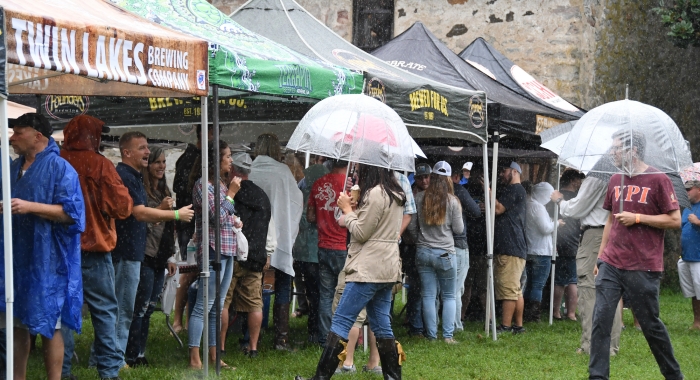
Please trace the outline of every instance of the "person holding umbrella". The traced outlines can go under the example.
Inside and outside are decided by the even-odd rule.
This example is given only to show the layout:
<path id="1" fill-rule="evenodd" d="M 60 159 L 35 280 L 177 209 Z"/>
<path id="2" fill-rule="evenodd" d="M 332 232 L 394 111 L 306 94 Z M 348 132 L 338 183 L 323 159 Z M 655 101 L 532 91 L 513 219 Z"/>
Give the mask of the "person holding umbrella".
<path id="1" fill-rule="evenodd" d="M 312 380 L 331 379 L 340 361 L 339 357 L 346 349 L 348 334 L 361 310 L 366 307 L 370 325 L 377 339 L 377 344 L 385 379 L 401 379 L 401 361 L 405 360 L 402 349 L 395 339 L 391 326 L 390 315 L 392 287 L 401 280 L 401 266 L 399 256 L 398 242 L 403 215 L 403 206 L 406 201 L 406 196 L 391 170 L 369 165 L 361 165 L 359 171 L 359 181 L 360 193 L 357 208 L 353 212 L 353 200 L 344 192 L 340 194 L 337 203 L 343 214 L 338 223 L 346 227 L 351 235 L 346 264 L 343 270 L 346 276 L 346 288 L 334 315 L 323 352 Z M 305 380 L 300 375 L 295 380 Z"/>
<path id="2" fill-rule="evenodd" d="M 621 129 L 613 134 L 612 154 L 616 167 L 626 169 L 625 173 L 613 175 L 608 186 L 603 208 L 611 212 L 605 225 L 597 264 L 593 271 L 596 278 L 596 299 L 593 316 L 593 326 L 591 338 L 591 354 L 589 364 L 589 379 L 609 379 L 610 356 L 609 349 L 611 331 L 616 309 L 624 291 L 629 296 L 630 305 L 635 312 L 645 337 L 665 379 L 684 379 L 683 375 L 675 356 L 668 332 L 659 317 L 659 288 L 663 270 L 664 229 L 679 229 L 681 225 L 681 216 L 673 185 L 667 176 L 645 163 L 646 136 L 639 130 Z"/>

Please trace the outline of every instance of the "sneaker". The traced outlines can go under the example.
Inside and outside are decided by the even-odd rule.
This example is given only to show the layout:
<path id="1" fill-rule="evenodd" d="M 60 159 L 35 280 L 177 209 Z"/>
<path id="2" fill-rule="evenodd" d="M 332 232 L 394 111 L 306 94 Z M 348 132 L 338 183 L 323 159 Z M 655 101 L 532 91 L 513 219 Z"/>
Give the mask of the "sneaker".
<path id="1" fill-rule="evenodd" d="M 355 365 L 354 364 L 349 367 L 347 367 L 344 365 L 336 369 L 335 374 L 353 374 L 357 372 Z"/>
<path id="2" fill-rule="evenodd" d="M 460 343 L 453 338 L 445 338 L 444 341 L 446 344 L 451 345 L 452 345 Z"/>
<path id="3" fill-rule="evenodd" d="M 382 367 L 378 365 L 372 368 L 368 368 L 367 365 L 364 365 L 362 369 L 362 372 L 376 374 L 381 375 L 383 374 L 382 369 Z"/>
<path id="4" fill-rule="evenodd" d="M 511 326 L 506 326 L 502 324 L 499 324 L 496 329 L 497 334 L 500 334 L 506 332 L 506 333 L 510 333 L 513 331 L 513 327 Z"/>
<path id="5" fill-rule="evenodd" d="M 78 380 L 77 376 L 73 375 L 75 374 L 71 374 L 67 376 L 63 376 L 62 375 L 61 380 Z"/>
<path id="6" fill-rule="evenodd" d="M 247 355 L 250 359 L 254 359 L 254 358 L 258 357 L 258 351 L 256 350 L 251 350 L 249 351 L 248 351 Z"/>
<path id="7" fill-rule="evenodd" d="M 526 332 L 526 329 L 522 326 L 515 326 L 515 325 L 511 327 L 513 335 L 522 334 Z"/>

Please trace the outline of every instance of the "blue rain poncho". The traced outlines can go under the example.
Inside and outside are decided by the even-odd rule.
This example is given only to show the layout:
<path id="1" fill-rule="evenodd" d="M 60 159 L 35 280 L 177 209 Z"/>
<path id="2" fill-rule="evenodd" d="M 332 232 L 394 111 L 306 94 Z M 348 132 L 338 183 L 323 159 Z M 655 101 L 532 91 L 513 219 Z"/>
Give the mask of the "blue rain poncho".
<path id="1" fill-rule="evenodd" d="M 59 156 L 59 149 L 53 138 L 49 138 L 48 147 L 37 155 L 35 161 L 20 178 L 24 157 L 20 157 L 13 162 L 10 169 L 12 198 L 47 204 L 61 204 L 65 213 L 75 221 L 69 225 L 51 221 L 32 214 L 12 215 L 14 267 L 14 289 L 15 293 L 14 316 L 27 326 L 31 334 L 40 334 L 52 339 L 59 316 L 63 325 L 80 333 L 82 323 L 81 312 L 83 297 L 81 266 L 80 235 L 85 230 L 85 217 L 84 200 L 77 173 L 70 164 Z M 0 265 L 0 311 L 6 311 L 4 284 L 5 272 L 4 265 Z M 5 205 L 4 211 L 9 211 L 9 205 Z"/>

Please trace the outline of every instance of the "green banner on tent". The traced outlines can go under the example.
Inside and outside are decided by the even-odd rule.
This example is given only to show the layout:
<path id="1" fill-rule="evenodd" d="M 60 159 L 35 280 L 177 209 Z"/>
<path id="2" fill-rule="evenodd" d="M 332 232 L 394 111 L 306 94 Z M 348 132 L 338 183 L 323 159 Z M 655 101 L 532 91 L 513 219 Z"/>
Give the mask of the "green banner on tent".
<path id="1" fill-rule="evenodd" d="M 294 96 L 321 99 L 335 95 L 360 93 L 362 89 L 362 73 L 314 60 L 242 27 L 205 0 L 109 0 L 119 7 L 164 26 L 206 40 L 210 43 L 209 74 L 209 83 L 235 89 L 273 95 Z M 155 49 L 147 52 L 149 60 L 172 61 L 168 49 Z"/>

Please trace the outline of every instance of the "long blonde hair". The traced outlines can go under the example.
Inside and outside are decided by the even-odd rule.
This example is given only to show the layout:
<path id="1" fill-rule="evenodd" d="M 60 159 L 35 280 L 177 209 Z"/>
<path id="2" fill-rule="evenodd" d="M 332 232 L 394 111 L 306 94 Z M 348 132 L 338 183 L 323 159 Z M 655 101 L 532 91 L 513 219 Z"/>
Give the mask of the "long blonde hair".
<path id="1" fill-rule="evenodd" d="M 450 196 L 454 196 L 454 190 L 452 181 L 450 177 L 432 173 L 430 176 L 430 183 L 428 187 L 425 191 L 422 208 L 423 219 L 427 225 L 432 225 L 436 226 L 444 224 L 446 219 L 447 203 Z"/>

